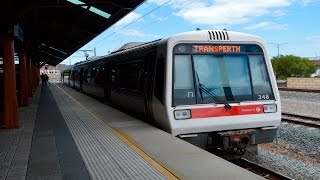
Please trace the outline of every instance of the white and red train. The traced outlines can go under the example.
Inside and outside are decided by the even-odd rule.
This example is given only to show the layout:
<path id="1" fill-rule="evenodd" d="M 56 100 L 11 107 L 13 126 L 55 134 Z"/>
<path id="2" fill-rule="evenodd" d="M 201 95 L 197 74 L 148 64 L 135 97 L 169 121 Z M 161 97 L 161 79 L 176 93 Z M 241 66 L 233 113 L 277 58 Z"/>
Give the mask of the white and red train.
<path id="1" fill-rule="evenodd" d="M 62 74 L 63 83 L 110 102 L 114 106 L 141 118 L 146 121 L 157 126 L 167 132 L 202 148 L 222 153 L 226 158 L 235 158 L 257 152 L 257 144 L 272 142 L 276 136 L 277 130 L 281 120 L 281 107 L 279 94 L 271 63 L 269 59 L 265 43 L 259 37 L 242 33 L 221 30 L 201 30 L 177 34 L 165 39 L 158 40 L 119 50 L 94 60 L 79 63 L 68 68 Z"/>

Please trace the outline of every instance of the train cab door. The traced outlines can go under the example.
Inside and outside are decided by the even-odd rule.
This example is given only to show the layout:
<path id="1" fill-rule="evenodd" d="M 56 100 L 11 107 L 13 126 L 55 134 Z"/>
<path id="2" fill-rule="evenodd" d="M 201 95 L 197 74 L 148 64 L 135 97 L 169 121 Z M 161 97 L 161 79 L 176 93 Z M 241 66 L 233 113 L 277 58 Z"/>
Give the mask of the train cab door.
<path id="1" fill-rule="evenodd" d="M 149 53 L 147 56 L 145 64 L 145 83 L 144 92 L 145 110 L 147 118 L 147 121 L 153 123 L 154 119 L 152 107 L 153 88 L 154 84 L 155 71 L 156 61 L 156 54 L 154 53 Z"/>

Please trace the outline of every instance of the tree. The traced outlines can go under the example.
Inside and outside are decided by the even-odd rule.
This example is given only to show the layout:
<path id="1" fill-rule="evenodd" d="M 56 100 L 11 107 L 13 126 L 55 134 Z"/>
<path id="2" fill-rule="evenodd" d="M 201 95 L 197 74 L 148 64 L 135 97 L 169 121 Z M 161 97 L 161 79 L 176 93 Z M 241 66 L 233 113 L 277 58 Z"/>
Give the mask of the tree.
<path id="1" fill-rule="evenodd" d="M 282 79 L 286 79 L 288 77 L 310 77 L 311 74 L 315 72 L 317 68 L 315 64 L 313 62 L 306 58 L 302 58 L 297 56 L 292 55 L 288 55 L 284 56 L 282 55 L 279 57 L 273 57 L 271 61 L 272 61 L 272 65 L 277 77 L 278 78 Z"/>

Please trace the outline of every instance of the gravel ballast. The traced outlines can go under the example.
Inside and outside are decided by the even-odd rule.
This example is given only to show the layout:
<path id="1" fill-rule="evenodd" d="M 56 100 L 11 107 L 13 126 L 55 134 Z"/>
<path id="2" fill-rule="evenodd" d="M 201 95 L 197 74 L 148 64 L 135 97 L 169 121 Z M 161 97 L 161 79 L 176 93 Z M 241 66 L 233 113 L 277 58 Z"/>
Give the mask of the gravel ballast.
<path id="1" fill-rule="evenodd" d="M 278 133 L 278 143 L 275 142 L 267 144 L 259 145 L 259 155 L 248 159 L 270 169 L 278 172 L 294 179 L 299 179 L 303 180 L 307 179 L 316 180 L 320 180 L 320 129 L 314 128 L 283 122 L 280 127 Z M 282 91 L 280 92 L 282 104 L 282 112 L 311 116 L 320 118 L 320 94 L 316 93 L 308 93 L 296 92 Z"/>

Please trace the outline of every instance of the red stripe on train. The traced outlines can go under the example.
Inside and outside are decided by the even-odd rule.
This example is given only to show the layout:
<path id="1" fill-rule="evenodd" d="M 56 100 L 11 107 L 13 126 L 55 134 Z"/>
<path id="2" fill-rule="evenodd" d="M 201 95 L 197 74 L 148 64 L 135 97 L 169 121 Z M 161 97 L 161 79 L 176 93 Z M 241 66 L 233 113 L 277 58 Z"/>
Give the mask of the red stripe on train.
<path id="1" fill-rule="evenodd" d="M 264 113 L 263 109 L 263 105 L 246 105 L 244 106 L 233 106 L 232 109 L 227 110 L 225 107 L 221 107 L 205 108 L 193 109 L 191 110 L 192 118 L 204 118 L 211 117 L 230 116 L 241 115 L 256 114 L 260 114 Z"/>

